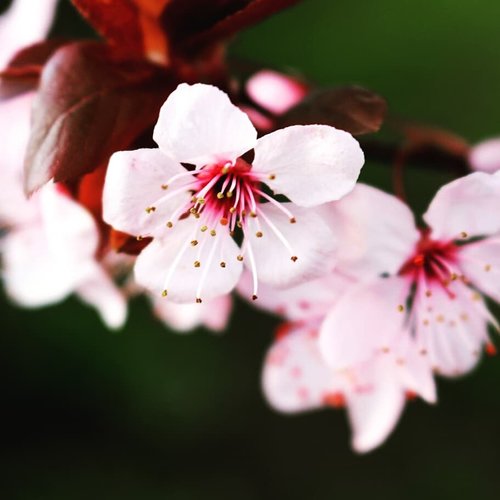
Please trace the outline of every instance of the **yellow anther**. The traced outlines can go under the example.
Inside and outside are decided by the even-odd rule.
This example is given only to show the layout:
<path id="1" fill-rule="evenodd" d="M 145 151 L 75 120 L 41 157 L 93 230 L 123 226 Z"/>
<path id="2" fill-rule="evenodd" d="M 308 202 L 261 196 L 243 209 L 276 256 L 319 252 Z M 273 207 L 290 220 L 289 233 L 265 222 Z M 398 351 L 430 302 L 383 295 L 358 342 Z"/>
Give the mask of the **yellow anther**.
<path id="1" fill-rule="evenodd" d="M 488 272 L 491 270 L 491 266 L 490 264 L 486 264 L 484 268 L 485 271 Z"/>
<path id="2" fill-rule="evenodd" d="M 194 265 L 195 268 L 199 268 L 201 266 L 201 262 L 200 261 L 196 261 L 195 260 Z"/>
<path id="3" fill-rule="evenodd" d="M 160 189 L 167 190 L 169 186 L 167 185 L 169 184 L 162 184 L 161 187 L 162 188 Z"/>
<path id="4" fill-rule="evenodd" d="M 198 241 L 196 240 L 192 240 L 191 243 L 192 246 L 194 246 L 198 245 Z"/>
<path id="5" fill-rule="evenodd" d="M 404 306 L 400 304 L 397 308 L 399 312 L 403 312 L 405 308 L 404 307 Z"/>
<path id="6" fill-rule="evenodd" d="M 236 208 L 234 206 L 229 208 L 229 211 L 232 215 L 232 213 L 236 212 Z"/>
<path id="7" fill-rule="evenodd" d="M 233 196 L 233 192 L 232 191 L 228 191 L 226 195 L 228 197 L 226 198 L 231 198 Z"/>
<path id="8" fill-rule="evenodd" d="M 437 322 L 442 323 L 444 322 L 444 316 L 442 315 L 438 315 L 436 318 Z"/>
<path id="9" fill-rule="evenodd" d="M 243 262 L 243 257 L 242 255 L 238 255 L 237 258 L 237 260 L 241 262 L 242 260 Z"/>
<path id="10" fill-rule="evenodd" d="M 197 214 L 197 211 L 194 207 L 190 209 L 189 212 L 194 215 L 195 214 Z"/>
<path id="11" fill-rule="evenodd" d="M 226 266 L 226 264 L 223 260 L 221 263 L 220 261 L 220 266 L 221 268 L 225 268 Z"/>
<path id="12" fill-rule="evenodd" d="M 200 304 L 202 303 L 202 299 L 198 297 L 196 299 L 196 303 Z"/>
<path id="13" fill-rule="evenodd" d="M 256 232 L 256 236 L 257 238 L 261 238 L 263 237 L 263 233 L 261 231 L 257 231 L 259 232 Z"/>
<path id="14" fill-rule="evenodd" d="M 198 198 L 197 201 L 199 204 L 203 204 L 205 203 L 205 199 L 203 198 Z"/>
<path id="15" fill-rule="evenodd" d="M 173 223 L 169 221 L 169 222 L 166 223 L 166 225 L 168 228 L 172 228 L 173 227 Z"/>
<path id="16" fill-rule="evenodd" d="M 295 262 L 298 260 L 298 257 L 296 256 L 292 256 L 291 259 L 294 263 Z"/>
<path id="17" fill-rule="evenodd" d="M 464 231 L 463 230 L 460 234 L 461 237 L 464 238 L 464 239 L 468 237 L 468 233 Z"/>
<path id="18" fill-rule="evenodd" d="M 269 180 L 275 180 L 276 176 L 275 174 L 270 174 L 268 177 Z"/>
<path id="19" fill-rule="evenodd" d="M 216 232 L 213 228 L 211 231 L 210 229 L 210 235 L 214 237 L 216 236 Z"/>
<path id="20" fill-rule="evenodd" d="M 238 228 L 242 228 L 242 224 L 241 220 L 238 220 L 236 224 Z"/>
<path id="21" fill-rule="evenodd" d="M 149 214 L 152 213 L 156 211 L 156 207 L 154 206 L 150 206 L 152 207 L 148 207 L 144 210 Z"/>
<path id="22" fill-rule="evenodd" d="M 257 213 L 253 211 L 252 211 L 249 213 L 250 217 L 255 218 L 257 217 Z"/>
<path id="23" fill-rule="evenodd" d="M 219 199 L 223 199 L 224 197 L 224 193 L 220 192 L 218 193 L 217 194 L 217 198 Z"/>
<path id="24" fill-rule="evenodd" d="M 168 293 L 169 292 L 165 289 L 166 290 L 163 290 L 161 295 L 163 296 L 161 297 L 167 297 Z"/>
<path id="25" fill-rule="evenodd" d="M 221 170 L 221 174 L 223 174 L 223 175 L 228 173 L 230 168 L 229 166 L 224 166 Z"/>
<path id="26" fill-rule="evenodd" d="M 143 237 L 141 236 L 137 236 L 136 239 L 138 241 L 142 241 L 143 239 Z"/>
<path id="27" fill-rule="evenodd" d="M 205 225 L 200 228 L 201 232 L 203 232 L 207 231 L 208 227 Z"/>

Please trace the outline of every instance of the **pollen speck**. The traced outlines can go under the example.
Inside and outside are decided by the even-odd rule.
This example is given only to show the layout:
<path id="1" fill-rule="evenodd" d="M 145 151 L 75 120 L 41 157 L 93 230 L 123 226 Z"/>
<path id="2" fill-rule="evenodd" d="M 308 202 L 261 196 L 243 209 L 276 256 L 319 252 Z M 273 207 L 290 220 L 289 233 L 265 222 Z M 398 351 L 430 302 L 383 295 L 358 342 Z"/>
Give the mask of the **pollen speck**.
<path id="1" fill-rule="evenodd" d="M 141 236 L 137 236 L 136 239 L 138 241 L 142 241 L 143 239 L 143 237 Z"/>
<path id="2" fill-rule="evenodd" d="M 201 266 L 201 262 L 200 261 L 196 261 L 195 260 L 194 265 L 195 268 L 199 268 Z"/>
<path id="3" fill-rule="evenodd" d="M 192 246 L 194 246 L 198 245 L 198 241 L 196 240 L 192 240 L 191 243 Z"/>
<path id="4" fill-rule="evenodd" d="M 241 262 L 242 260 L 243 262 L 243 257 L 242 255 L 238 255 L 237 258 L 237 260 Z"/>
<path id="5" fill-rule="evenodd" d="M 464 238 L 464 239 L 468 237 L 468 233 L 464 231 L 463 230 L 460 234 L 461 237 Z"/>
<path id="6" fill-rule="evenodd" d="M 156 207 L 154 206 L 150 206 L 152 207 L 147 207 L 145 210 L 147 214 L 148 214 L 152 213 L 156 211 Z"/>
<path id="7" fill-rule="evenodd" d="M 257 300 L 258 296 L 257 298 L 257 295 L 253 294 L 255 295 L 252 295 L 252 300 L 255 300 L 253 301 Z"/>
<path id="8" fill-rule="evenodd" d="M 220 266 L 221 268 L 225 268 L 226 266 L 226 264 L 223 260 L 221 263 L 220 261 Z"/>
<path id="9" fill-rule="evenodd" d="M 169 221 L 169 222 L 166 223 L 166 225 L 168 228 L 172 228 L 173 227 L 173 223 Z"/>
<path id="10" fill-rule="evenodd" d="M 404 310 L 404 306 L 400 304 L 397 308 L 399 312 L 403 312 Z"/>
<path id="11" fill-rule="evenodd" d="M 292 223 L 292 224 L 296 223 L 296 219 L 295 217 L 291 217 L 290 219 L 290 223 Z"/>
<path id="12" fill-rule="evenodd" d="M 431 297 L 432 296 L 432 292 L 431 290 L 427 290 L 425 293 L 425 294 L 427 297 Z"/>
<path id="13" fill-rule="evenodd" d="M 491 270 L 491 266 L 490 264 L 486 264 L 484 268 L 485 271 L 488 272 Z"/>
<path id="14" fill-rule="evenodd" d="M 166 190 L 168 189 L 168 184 L 162 184 L 161 187 L 161 189 Z"/>
<path id="15" fill-rule="evenodd" d="M 268 177 L 269 180 L 274 180 L 276 179 L 276 175 L 274 174 L 270 174 Z"/>
<path id="16" fill-rule="evenodd" d="M 292 256 L 291 259 L 294 263 L 295 262 L 298 260 L 298 257 L 296 256 Z"/>
<path id="17" fill-rule="evenodd" d="M 202 299 L 198 297 L 196 299 L 196 303 L 200 304 L 202 303 Z"/>

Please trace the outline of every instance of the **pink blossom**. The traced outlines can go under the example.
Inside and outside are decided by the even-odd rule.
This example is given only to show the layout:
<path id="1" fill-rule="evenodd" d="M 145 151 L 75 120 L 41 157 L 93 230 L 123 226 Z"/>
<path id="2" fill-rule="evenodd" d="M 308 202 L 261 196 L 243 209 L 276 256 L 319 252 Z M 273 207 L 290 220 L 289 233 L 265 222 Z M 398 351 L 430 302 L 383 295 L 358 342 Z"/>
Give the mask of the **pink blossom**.
<path id="1" fill-rule="evenodd" d="M 58 0 L 14 0 L 9 9 L 0 18 L 0 67 L 4 67 L 15 54 L 18 51 L 24 47 L 39 41 L 45 38 L 51 26 Z"/>
<path id="2" fill-rule="evenodd" d="M 377 356 L 360 364 L 340 370 L 334 370 L 325 361 L 318 346 L 318 331 L 313 322 L 293 326 L 272 345 L 266 356 L 262 381 L 264 393 L 272 406 L 280 411 L 291 413 L 313 410 L 325 407 L 346 407 L 353 434 L 352 445 L 357 452 L 367 452 L 380 445 L 393 430 L 402 412 L 408 395 L 419 395 L 429 402 L 435 402 L 435 388 L 431 373 L 423 359 L 417 354 L 407 333 L 400 336 L 398 343 L 390 354 Z"/>
<path id="3" fill-rule="evenodd" d="M 96 307 L 109 327 L 116 328 L 124 324 L 126 313 L 126 301 L 115 286 L 107 271 L 96 259 L 99 235 L 95 221 L 87 210 L 69 197 L 62 187 L 50 183 L 28 200 L 23 193 L 23 158 L 30 131 L 30 111 L 33 94 L 28 94 L 2 103 L 0 107 L 0 133 L 5 141 L 1 159 L 0 178 L 3 192 L 0 198 L 0 225 L 7 231 L 0 241 L 3 264 L 3 278 L 8 296 L 17 303 L 26 307 L 37 307 L 56 303 L 76 292 L 82 300 Z"/>
<path id="4" fill-rule="evenodd" d="M 490 173 L 493 173 L 500 170 L 500 138 L 493 138 L 482 142 L 472 147 L 469 153 L 468 160 L 470 165 L 473 170 L 482 171 Z"/>
<path id="5" fill-rule="evenodd" d="M 299 103 L 307 94 L 309 89 L 304 83 L 287 75 L 271 70 L 261 70 L 253 75 L 247 82 L 246 86 L 246 90 L 250 98 L 257 104 L 263 108 L 277 115 L 283 114 L 289 109 Z"/>
<path id="6" fill-rule="evenodd" d="M 439 374 L 454 376 L 467 372 L 477 364 L 483 346 L 488 343 L 488 323 L 496 324 L 485 304 L 481 292 L 496 301 L 500 301 L 500 176 L 477 172 L 452 182 L 439 190 L 423 217 L 427 228 L 417 229 L 408 208 L 393 197 L 368 186 L 359 185 L 338 207 L 332 207 L 333 221 L 338 224 L 343 217 L 357 240 L 359 275 L 363 281 L 346 292 L 327 316 L 321 327 L 320 345 L 325 358 L 333 368 L 342 369 L 367 361 L 380 353 L 390 353 L 403 334 L 408 330 L 416 344 L 420 355 Z"/>
<path id="7" fill-rule="evenodd" d="M 235 287 L 245 263 L 253 277 L 253 297 L 257 298 L 259 280 L 278 286 L 290 286 L 321 274 L 334 246 L 333 236 L 314 207 L 343 197 L 352 190 L 364 160 L 359 144 L 350 134 L 327 126 L 295 126 L 273 132 L 259 139 L 247 115 L 232 104 L 226 94 L 212 86 L 180 84 L 163 105 L 153 135 L 160 148 L 115 153 L 110 160 L 104 191 L 104 219 L 116 229 L 139 237 L 154 236 L 153 240 L 137 258 L 134 275 L 141 286 L 178 302 L 197 302 L 226 294 Z M 283 193 L 291 202 L 279 202 L 270 192 Z M 241 157 L 253 148 L 255 155 L 252 163 Z"/>

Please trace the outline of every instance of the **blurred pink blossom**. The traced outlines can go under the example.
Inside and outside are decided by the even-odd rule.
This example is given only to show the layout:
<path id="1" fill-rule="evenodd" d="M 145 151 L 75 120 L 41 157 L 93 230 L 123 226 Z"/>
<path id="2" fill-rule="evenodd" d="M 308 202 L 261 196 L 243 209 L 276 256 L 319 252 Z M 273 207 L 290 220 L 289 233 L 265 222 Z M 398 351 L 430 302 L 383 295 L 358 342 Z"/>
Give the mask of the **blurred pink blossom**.
<path id="1" fill-rule="evenodd" d="M 468 159 L 470 165 L 473 170 L 482 171 L 490 173 L 493 173 L 500 170 L 500 138 L 493 138 L 479 143 L 471 148 Z"/>

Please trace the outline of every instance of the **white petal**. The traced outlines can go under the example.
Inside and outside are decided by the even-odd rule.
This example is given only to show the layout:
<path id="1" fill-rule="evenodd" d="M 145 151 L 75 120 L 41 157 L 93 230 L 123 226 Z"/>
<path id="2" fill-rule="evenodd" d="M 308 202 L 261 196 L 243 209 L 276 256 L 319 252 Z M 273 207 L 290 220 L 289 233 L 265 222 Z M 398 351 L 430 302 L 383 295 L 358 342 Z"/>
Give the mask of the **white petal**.
<path id="1" fill-rule="evenodd" d="M 245 262 L 247 267 L 251 267 L 250 251 L 253 253 L 259 280 L 272 286 L 281 287 L 287 287 L 299 284 L 322 275 L 331 271 L 332 252 L 335 246 L 335 242 L 332 234 L 321 217 L 312 209 L 306 210 L 287 202 L 282 205 L 294 215 L 296 222 L 290 224 L 290 218 L 278 208 L 269 203 L 259 205 L 258 217 L 248 219 L 248 225 L 245 231 L 245 243 L 248 251 L 245 252 Z M 263 234 L 262 238 L 256 236 L 259 231 Z M 278 233 L 282 236 L 281 240 Z"/>
<path id="2" fill-rule="evenodd" d="M 201 232 L 197 220 L 190 218 L 179 222 L 163 240 L 156 239 L 144 249 L 137 258 L 135 268 L 135 276 L 138 283 L 153 293 L 161 295 L 164 290 L 168 290 L 168 295 L 164 299 L 179 303 L 194 303 L 197 298 L 208 300 L 229 293 L 236 285 L 242 270 L 242 263 L 237 260 L 240 250 L 226 231 L 219 231 L 215 237 L 211 236 L 208 232 Z M 199 242 L 195 247 L 189 243 L 195 240 Z M 195 261 L 201 262 L 199 268 L 194 265 Z M 220 264 L 221 260 L 226 263 L 224 269 Z"/>
<path id="3" fill-rule="evenodd" d="M 215 332 L 221 332 L 226 328 L 229 318 L 232 306 L 231 296 L 226 295 L 206 301 L 201 304 L 179 304 L 170 302 L 161 297 L 154 297 L 154 313 L 169 327 L 180 332 L 186 332 L 198 327 L 203 326 Z"/>
<path id="4" fill-rule="evenodd" d="M 465 276 L 474 286 L 497 302 L 500 302 L 500 238 L 487 238 L 478 242 L 462 246 L 460 249 L 460 266 Z"/>
<path id="5" fill-rule="evenodd" d="M 264 365 L 262 380 L 263 391 L 269 403 L 276 409 L 283 412 L 297 412 L 320 408 L 324 403 L 324 398 L 330 393 L 335 391 L 332 372 L 325 364 L 320 354 L 317 343 L 317 330 L 305 327 L 297 327 L 284 337 L 274 343 L 267 353 Z"/>
<path id="6" fill-rule="evenodd" d="M 456 240 L 478 236 L 487 236 L 500 231 L 500 176 L 492 175 L 481 172 L 477 172 L 456 180 L 442 187 L 435 196 L 423 218 L 432 230 L 432 238 L 440 240 Z"/>
<path id="7" fill-rule="evenodd" d="M 349 418 L 353 433 L 352 446 L 357 452 L 364 453 L 370 451 L 383 443 L 397 424 L 405 405 L 405 394 L 397 380 L 393 379 L 391 371 L 384 370 L 380 365 L 374 364 L 369 378 L 372 386 L 371 390 L 351 391 L 346 394 Z"/>
<path id="8" fill-rule="evenodd" d="M 180 162 L 187 162 L 200 166 L 210 163 L 233 161 L 239 156 L 253 148 L 256 141 L 257 134 L 247 115 L 231 103 L 227 95 L 217 88 L 209 85 L 201 84 L 189 85 L 184 83 L 179 85 L 176 90 L 172 92 L 160 110 L 160 115 L 153 134 L 154 139 L 165 154 Z"/>
<path id="9" fill-rule="evenodd" d="M 268 174 L 273 178 L 266 181 L 270 188 L 278 194 L 283 194 L 296 204 L 308 207 L 340 199 L 353 189 L 364 162 L 364 156 L 359 144 L 349 133 L 324 125 L 297 125 L 278 130 L 259 139 L 255 148 L 255 157 L 252 168 L 256 172 Z"/>
<path id="10" fill-rule="evenodd" d="M 174 176 L 184 174 L 188 171 L 181 165 L 175 162 L 162 153 L 159 149 L 141 149 L 134 151 L 117 152 L 111 157 L 107 171 L 103 195 L 103 217 L 105 221 L 116 229 L 136 236 L 147 236 L 164 231 L 166 223 L 175 210 L 189 200 L 190 196 L 186 185 L 192 180 L 191 176 L 183 177 L 171 183 L 167 182 Z M 178 194 L 170 197 L 176 190 L 181 190 Z M 163 187 L 168 183 L 168 189 Z"/>
<path id="11" fill-rule="evenodd" d="M 384 351 L 390 351 L 403 333 L 403 323 L 405 319 L 405 312 L 400 309 L 406 304 L 409 293 L 409 283 L 403 279 L 398 277 L 382 278 L 353 287 L 335 304 L 323 323 L 320 333 L 320 348 L 325 358 L 334 369 L 344 369 L 370 359 L 375 355 Z"/>
<path id="12" fill-rule="evenodd" d="M 78 287 L 76 291 L 80 299 L 97 309 L 104 323 L 111 329 L 117 329 L 122 328 L 126 320 L 127 312 L 127 302 L 124 294 L 120 291 L 111 278 L 96 261 L 94 272 Z"/>
<path id="13" fill-rule="evenodd" d="M 334 272 L 332 274 L 289 288 L 275 288 L 265 284 L 259 284 L 258 300 L 252 303 L 256 307 L 280 315 L 291 321 L 297 321 L 323 318 L 338 298 L 352 285 L 353 281 Z M 246 299 L 252 298 L 253 282 L 251 273 L 245 271 L 238 285 L 238 291 Z"/>

